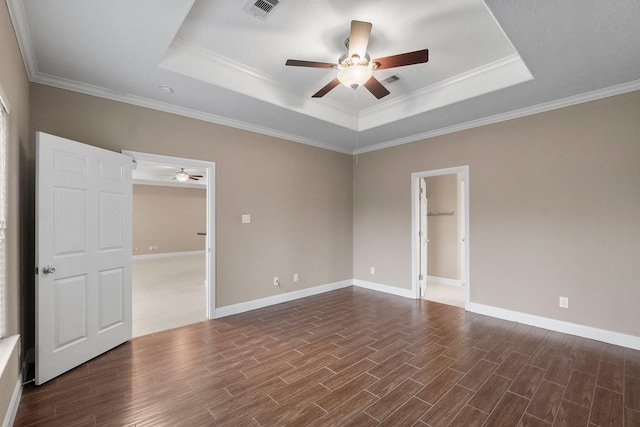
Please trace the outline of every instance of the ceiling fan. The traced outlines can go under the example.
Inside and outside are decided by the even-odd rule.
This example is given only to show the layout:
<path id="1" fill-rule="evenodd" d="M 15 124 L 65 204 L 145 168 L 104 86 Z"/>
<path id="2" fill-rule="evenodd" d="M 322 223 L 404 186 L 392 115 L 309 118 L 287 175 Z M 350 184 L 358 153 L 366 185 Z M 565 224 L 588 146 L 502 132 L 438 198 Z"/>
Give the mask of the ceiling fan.
<path id="1" fill-rule="evenodd" d="M 287 66 L 293 66 L 317 68 L 328 68 L 340 70 L 335 78 L 311 97 L 318 98 L 322 97 L 341 83 L 355 90 L 361 86 L 365 86 L 378 100 L 390 93 L 373 75 L 374 70 L 386 69 L 428 62 L 428 49 L 424 49 L 370 60 L 367 50 L 372 23 L 354 20 L 351 23 L 350 36 L 344 41 L 348 51 L 341 55 L 337 64 L 331 63 L 289 59 L 285 62 Z"/>
<path id="2" fill-rule="evenodd" d="M 183 167 L 179 172 L 177 172 L 173 179 L 178 181 L 181 182 L 185 182 L 189 180 L 189 179 L 197 181 L 198 180 L 204 176 L 200 175 L 193 175 L 186 173 Z"/>

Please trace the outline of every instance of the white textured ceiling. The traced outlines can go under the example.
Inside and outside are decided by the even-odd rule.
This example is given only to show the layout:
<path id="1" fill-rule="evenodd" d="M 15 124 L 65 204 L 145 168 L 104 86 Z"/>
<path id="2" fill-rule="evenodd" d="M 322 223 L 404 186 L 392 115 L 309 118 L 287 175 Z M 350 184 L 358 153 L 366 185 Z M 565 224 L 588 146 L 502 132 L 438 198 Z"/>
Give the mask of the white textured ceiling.
<path id="1" fill-rule="evenodd" d="M 640 89 L 640 2 L 636 0 L 568 0 L 544 1 L 510 0 L 350 0 L 283 0 L 265 21 L 244 12 L 245 1 L 231 0 L 7 0 L 31 81 L 136 104 L 349 153 L 367 151 L 614 94 Z M 429 48 L 429 63 L 374 72 L 379 81 L 395 73 L 401 79 L 387 86 L 391 94 L 377 101 L 364 87 L 354 91 L 341 85 L 319 100 L 310 96 L 336 76 L 334 70 L 284 66 L 288 58 L 337 63 L 352 19 L 372 22 L 373 28 L 368 50 L 372 58 Z M 173 93 L 162 93 L 159 86 L 171 86 Z"/>

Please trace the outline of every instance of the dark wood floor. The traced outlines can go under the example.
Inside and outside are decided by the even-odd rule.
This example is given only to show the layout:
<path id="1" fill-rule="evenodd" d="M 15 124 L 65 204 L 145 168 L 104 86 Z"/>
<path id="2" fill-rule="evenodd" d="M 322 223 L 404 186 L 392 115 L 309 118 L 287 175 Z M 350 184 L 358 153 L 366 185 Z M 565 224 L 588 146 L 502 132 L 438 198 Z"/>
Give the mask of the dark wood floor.
<path id="1" fill-rule="evenodd" d="M 356 288 L 348 288 L 305 299 L 135 339 L 42 386 L 25 386 L 15 425 L 200 426 L 348 425 L 355 426 L 640 426 L 640 352 L 608 344 L 469 313 L 459 308 L 423 301 L 416 301 Z"/>

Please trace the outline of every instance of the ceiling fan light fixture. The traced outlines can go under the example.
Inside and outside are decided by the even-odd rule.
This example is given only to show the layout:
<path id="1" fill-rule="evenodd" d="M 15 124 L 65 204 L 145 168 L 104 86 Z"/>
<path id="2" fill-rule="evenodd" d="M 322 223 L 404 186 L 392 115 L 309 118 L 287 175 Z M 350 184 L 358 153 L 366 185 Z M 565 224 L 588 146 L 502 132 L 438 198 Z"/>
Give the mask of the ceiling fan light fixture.
<path id="1" fill-rule="evenodd" d="M 352 65 L 340 70 L 337 76 L 338 79 L 342 84 L 355 90 L 359 87 L 365 84 L 372 76 L 372 71 L 369 67 L 362 65 Z"/>
<path id="2" fill-rule="evenodd" d="M 189 174 L 188 174 L 182 170 L 180 172 L 176 173 L 175 179 L 180 182 L 185 182 L 189 180 Z"/>

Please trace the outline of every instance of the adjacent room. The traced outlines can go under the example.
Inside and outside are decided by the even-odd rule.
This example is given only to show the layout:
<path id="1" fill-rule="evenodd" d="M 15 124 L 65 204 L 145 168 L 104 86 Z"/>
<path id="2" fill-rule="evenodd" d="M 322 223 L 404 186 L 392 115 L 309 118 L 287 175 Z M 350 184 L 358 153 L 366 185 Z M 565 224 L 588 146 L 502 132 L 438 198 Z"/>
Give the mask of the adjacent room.
<path id="1" fill-rule="evenodd" d="M 199 182 L 204 176 L 191 170 L 188 179 L 181 184 L 174 177 L 185 169 L 137 161 L 137 166 L 133 173 L 133 264 L 132 268 L 133 316 L 132 324 L 134 337 L 145 335 L 206 320 L 206 260 L 205 256 L 206 218 L 206 188 Z"/>
<path id="2" fill-rule="evenodd" d="M 292 1 L 164 0 L 67 1 L 0 0 L 0 421 L 3 426 L 74 425 L 534 426 L 640 426 L 640 104 L 640 4 L 637 0 L 537 2 L 521 0 Z"/>

